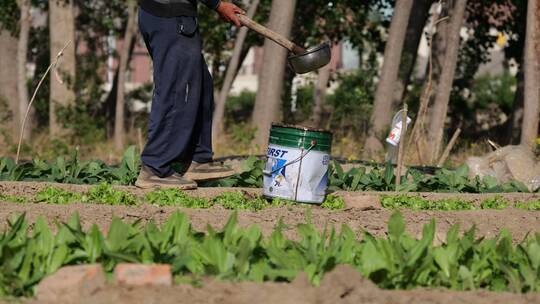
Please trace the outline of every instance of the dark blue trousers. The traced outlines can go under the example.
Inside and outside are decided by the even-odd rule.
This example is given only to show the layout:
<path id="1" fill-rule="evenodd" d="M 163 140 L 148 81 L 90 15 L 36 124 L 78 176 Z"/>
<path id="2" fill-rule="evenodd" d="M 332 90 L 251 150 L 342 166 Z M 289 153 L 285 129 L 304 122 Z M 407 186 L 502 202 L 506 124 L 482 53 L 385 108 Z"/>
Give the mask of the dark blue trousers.
<path id="1" fill-rule="evenodd" d="M 193 161 L 203 163 L 211 161 L 213 155 L 211 137 L 213 105 L 213 86 L 212 79 L 202 54 L 202 44 L 196 17 L 186 17 L 164 18 L 154 16 L 140 9 L 139 14 L 139 27 L 148 50 L 153 60 L 154 91 L 148 133 L 148 140 L 141 157 L 142 162 L 159 176 L 164 178 L 174 173 L 170 163 L 177 162 L 187 163 Z"/>

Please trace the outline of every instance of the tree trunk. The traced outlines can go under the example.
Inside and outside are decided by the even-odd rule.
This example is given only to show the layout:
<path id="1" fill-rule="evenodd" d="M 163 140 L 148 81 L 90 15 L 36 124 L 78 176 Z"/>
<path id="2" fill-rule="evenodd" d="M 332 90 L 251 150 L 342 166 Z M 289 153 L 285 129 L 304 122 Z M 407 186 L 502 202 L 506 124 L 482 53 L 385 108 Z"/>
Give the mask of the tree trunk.
<path id="1" fill-rule="evenodd" d="M 443 134 L 450 96 L 452 90 L 455 71 L 457 63 L 460 43 L 460 31 L 462 27 L 464 19 L 467 0 L 456 0 L 452 13 L 450 23 L 448 29 L 448 37 L 446 50 L 442 66 L 441 76 L 438 82 L 430 123 L 429 132 L 430 152 L 432 164 L 437 159 L 443 140 Z"/>
<path id="2" fill-rule="evenodd" d="M 394 94 L 393 106 L 399 105 L 406 95 L 411 76 L 414 70 L 419 46 L 426 22 L 427 22 L 432 1 L 430 0 L 414 0 L 411 12 L 414 12 L 414 15 L 410 15 L 407 27 L 403 50 L 401 57 L 401 65 L 399 69 L 398 78 L 394 90 L 395 96 Z"/>
<path id="3" fill-rule="evenodd" d="M 331 71 L 330 65 L 326 65 L 325 67 L 321 68 L 318 72 L 317 80 L 316 85 L 314 89 L 314 107 L 311 119 L 310 119 L 313 126 L 319 128 L 321 123 L 322 117 L 322 109 L 325 102 L 328 83 L 330 79 Z"/>
<path id="4" fill-rule="evenodd" d="M 17 80 L 18 102 L 21 124 L 27 111 L 29 102 L 28 98 L 27 79 L 26 77 L 27 73 L 26 69 L 28 48 L 30 27 L 31 27 L 31 22 L 30 9 L 31 5 L 30 0 L 19 0 L 18 2 L 20 10 L 19 37 L 17 47 Z M 27 119 L 28 123 L 22 135 L 22 139 L 29 140 L 31 132 L 32 112 L 29 112 L 29 116 Z M 19 136 L 21 135 L 19 130 Z"/>
<path id="5" fill-rule="evenodd" d="M 540 104 L 540 93 L 539 88 L 540 80 L 538 67 L 539 67 L 538 57 L 536 57 L 536 45 L 538 37 L 537 27 L 538 7 L 537 0 L 529 0 L 527 8 L 527 20 L 526 35 L 524 57 L 524 108 L 520 144 L 529 146 L 536 149 L 535 141 L 538 135 L 539 114 Z"/>
<path id="6" fill-rule="evenodd" d="M 9 30 L 3 29 L 0 34 L 0 45 L 3 45 L 0 49 L 0 100 L 6 103 L 11 113 L 11 133 L 14 139 L 18 137 L 20 130 L 20 119 L 18 101 L 18 84 L 16 75 L 18 75 L 17 56 L 17 48 L 18 42 L 17 37 L 12 36 Z"/>
<path id="7" fill-rule="evenodd" d="M 436 30 L 435 34 L 433 38 L 432 61 L 433 59 L 432 68 L 432 73 L 433 85 L 432 90 L 436 91 L 437 85 L 441 75 L 446 54 L 447 46 L 449 41 L 449 37 L 450 19 L 443 20 L 443 18 L 448 17 L 448 12 L 452 11 L 454 7 L 455 1 L 450 1 L 450 3 L 445 1 L 440 5 L 442 5 L 441 12 L 439 16 L 438 20 L 442 20 L 436 26 Z M 431 97 L 430 103 L 434 101 Z"/>
<path id="8" fill-rule="evenodd" d="M 114 138 L 114 129 L 115 113 L 116 103 L 118 88 L 119 70 L 119 66 L 117 66 L 114 71 L 113 75 L 113 79 L 111 88 L 100 109 L 99 114 L 103 116 L 106 120 L 106 134 L 107 138 Z"/>
<path id="9" fill-rule="evenodd" d="M 516 91 L 514 97 L 512 113 L 511 113 L 507 127 L 506 132 L 504 143 L 510 145 L 514 145 L 519 143 L 520 137 L 521 127 L 523 119 L 523 113 L 524 85 L 523 58 L 520 64 L 518 73 L 516 77 L 517 81 L 517 86 Z"/>
<path id="10" fill-rule="evenodd" d="M 255 142 L 260 148 L 264 146 L 268 139 L 270 125 L 274 121 L 280 120 L 280 112 L 281 98 L 283 91 L 283 81 L 286 63 L 287 50 L 267 38 L 264 44 L 263 67 L 259 79 L 259 87 L 252 117 L 252 124 L 257 128 Z M 268 27 L 286 37 L 290 36 L 296 4 L 296 0 L 273 0 L 272 4 Z"/>
<path id="11" fill-rule="evenodd" d="M 125 91 L 126 75 L 129 65 L 131 49 L 133 47 L 137 29 L 137 8 L 136 1 L 132 0 L 128 2 L 128 20 L 126 26 L 124 37 L 124 43 L 120 55 L 120 61 L 118 73 L 118 81 L 115 116 L 114 131 L 114 138 L 115 148 L 120 151 L 124 148 L 125 136 Z"/>
<path id="12" fill-rule="evenodd" d="M 51 75 L 50 80 L 49 113 L 50 136 L 58 136 L 64 134 L 65 131 L 59 122 L 56 114 L 59 107 L 64 107 L 73 105 L 75 98 L 75 93 L 73 87 L 76 74 L 76 53 L 75 34 L 74 13 L 73 0 L 49 0 L 49 18 L 50 40 L 50 59 L 52 63 L 55 60 L 57 55 L 64 47 L 69 40 L 71 42 L 64 51 L 62 58 L 59 61 L 56 74 L 61 78 L 60 82 L 55 75 Z"/>
<path id="13" fill-rule="evenodd" d="M 437 7 L 433 7 L 432 18 L 429 25 L 427 40 L 429 49 L 428 54 L 428 59 L 422 87 L 419 107 L 409 141 L 408 147 L 414 150 L 420 164 L 425 165 L 430 159 L 429 151 L 424 147 L 428 146 L 428 136 L 426 128 L 426 123 L 428 123 L 428 110 L 433 102 L 433 92 L 436 91 L 436 80 L 439 79 L 445 54 L 448 37 L 448 22 L 446 14 L 450 6 L 448 2 L 441 2 Z M 440 7 L 440 12 L 437 11 Z"/>
<path id="14" fill-rule="evenodd" d="M 225 113 L 226 101 L 237 73 L 238 68 L 241 64 L 241 57 L 244 43 L 248 33 L 248 27 L 242 27 L 239 31 L 236 39 L 232 56 L 229 63 L 223 85 L 220 91 L 215 104 L 215 108 L 213 116 L 213 126 L 212 135 L 214 139 L 213 142 L 223 134 L 225 127 Z M 261 0 L 252 0 L 251 4 L 246 15 L 250 18 L 254 18 L 253 17 Z"/>
<path id="15" fill-rule="evenodd" d="M 411 11 L 413 0 L 397 0 L 394 9 L 394 14 L 391 22 L 388 40 L 385 47 L 384 58 L 380 79 L 376 91 L 373 111 L 371 115 L 370 124 L 367 137 L 365 143 L 364 157 L 371 158 L 383 149 L 381 139 L 385 130 L 388 126 L 392 117 L 392 103 L 394 95 L 394 90 L 397 79 L 402 51 L 406 34 L 407 25 Z"/>

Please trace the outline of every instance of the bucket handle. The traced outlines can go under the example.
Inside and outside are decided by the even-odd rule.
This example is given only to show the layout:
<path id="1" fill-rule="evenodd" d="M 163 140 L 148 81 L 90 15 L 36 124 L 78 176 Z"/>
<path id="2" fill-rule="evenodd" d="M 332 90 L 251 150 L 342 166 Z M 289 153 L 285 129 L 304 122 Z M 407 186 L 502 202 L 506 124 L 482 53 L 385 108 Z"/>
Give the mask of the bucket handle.
<path id="1" fill-rule="evenodd" d="M 276 172 L 290 165 L 298 162 L 304 158 L 317 144 L 317 140 L 313 139 L 309 148 L 302 152 L 300 156 L 293 160 L 271 171 L 263 170 L 263 174 L 269 176 L 270 176 Z"/>

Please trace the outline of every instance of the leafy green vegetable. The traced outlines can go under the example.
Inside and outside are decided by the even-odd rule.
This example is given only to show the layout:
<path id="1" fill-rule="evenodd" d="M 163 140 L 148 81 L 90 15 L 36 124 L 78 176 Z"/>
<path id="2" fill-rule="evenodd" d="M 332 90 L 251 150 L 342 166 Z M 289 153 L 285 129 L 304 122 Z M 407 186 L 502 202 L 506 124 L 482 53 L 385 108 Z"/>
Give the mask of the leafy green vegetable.
<path id="1" fill-rule="evenodd" d="M 438 170 L 432 175 L 425 174 L 415 169 L 408 169 L 402 178 L 399 188 L 395 189 L 394 167 L 389 162 L 382 166 L 375 164 L 371 166 L 353 168 L 345 172 L 339 163 L 333 161 L 329 168 L 329 190 L 366 191 L 437 192 L 477 193 L 529 192 L 528 188 L 518 180 L 500 184 L 491 176 L 470 178 L 468 166 L 463 165 L 454 170 L 442 169 Z M 108 166 L 101 161 L 80 161 L 76 149 L 70 158 L 58 157 L 54 162 L 47 162 L 36 158 L 32 162 L 16 165 L 11 158 L 0 158 L 0 180 L 29 181 L 43 181 L 79 184 L 99 184 L 105 182 L 112 184 L 133 185 L 139 172 L 140 162 L 134 146 L 130 146 L 124 153 L 122 163 L 118 166 Z M 259 188 L 263 186 L 263 169 L 266 161 L 251 155 L 242 165 L 240 173 L 228 178 L 202 183 L 201 187 L 244 187 Z M 535 192 L 540 192 L 538 187 Z"/>
<path id="2" fill-rule="evenodd" d="M 325 200 L 321 205 L 322 208 L 324 208 L 332 210 L 337 210 L 344 209 L 345 207 L 345 203 L 342 197 L 340 197 L 332 195 L 328 195 Z"/>
<path id="3" fill-rule="evenodd" d="M 189 196 L 183 191 L 176 189 L 165 189 L 163 190 L 159 190 L 147 193 L 145 196 L 146 201 L 152 204 L 160 206 L 176 206 L 190 208 L 210 208 L 213 204 L 206 199 L 202 198 L 197 198 Z"/>
<path id="4" fill-rule="evenodd" d="M 128 192 L 120 190 L 114 189 L 111 185 L 106 183 L 102 183 L 102 184 L 91 187 L 88 192 L 83 198 L 83 202 L 88 202 L 105 204 L 114 205 L 133 205 L 137 204 L 137 200 L 135 196 Z"/>
<path id="5" fill-rule="evenodd" d="M 269 236 L 264 236 L 258 226 L 238 227 L 236 211 L 220 231 L 208 226 L 206 233 L 194 231 L 185 214 L 174 212 L 160 228 L 151 222 L 143 226 L 138 223 L 130 224 L 114 218 L 105 236 L 95 224 L 88 231 L 83 230 L 77 213 L 66 223 L 56 227 L 55 235 L 41 216 L 31 228 L 24 215 L 12 218 L 6 230 L 0 234 L 0 295 L 32 296 L 34 286 L 42 279 L 62 266 L 74 264 L 101 263 L 109 274 L 119 262 L 170 264 L 176 278 L 211 276 L 226 280 L 271 281 L 292 281 L 300 271 L 306 273 L 311 283 L 317 285 L 325 274 L 337 265 L 348 264 L 381 287 L 393 289 L 407 289 L 421 287 L 439 288 L 443 287 L 459 290 L 482 289 L 519 292 L 540 292 L 540 233 L 514 246 L 509 234 L 504 231 L 494 239 L 476 238 L 474 227 L 460 236 L 458 226 L 454 226 L 447 232 L 446 243 L 434 246 L 435 222 L 425 225 L 420 240 L 406 234 L 405 221 L 400 213 L 393 213 L 388 223 L 388 238 L 378 238 L 366 233 L 360 241 L 353 230 L 344 224 L 337 232 L 333 227 L 319 231 L 309 220 L 296 228 L 298 238 L 290 239 L 285 236 L 279 224 Z"/>
<path id="6" fill-rule="evenodd" d="M 247 160 L 243 162 L 241 169 L 239 173 L 231 177 L 214 181 L 203 183 L 202 186 L 207 187 L 252 187 L 261 188 L 263 185 L 263 169 L 266 162 L 254 156 L 250 156 Z"/>
<path id="7" fill-rule="evenodd" d="M 57 204 L 69 204 L 77 201 L 81 201 L 82 197 L 80 194 L 61 189 L 56 187 L 49 186 L 44 189 L 40 191 L 35 195 L 34 202 L 38 203 Z"/>
<path id="8" fill-rule="evenodd" d="M 496 197 L 486 199 L 481 202 L 481 208 L 484 209 L 505 209 L 509 206 L 509 202 L 507 200 L 500 196 L 494 196 Z"/>
<path id="9" fill-rule="evenodd" d="M 437 200 L 433 201 L 431 200 L 427 200 L 417 196 L 399 195 L 394 196 L 386 195 L 382 195 L 381 198 L 381 203 L 384 208 L 395 209 L 405 208 L 409 209 L 418 210 L 439 210 L 443 211 L 460 210 L 471 210 L 475 208 L 472 202 L 464 201 L 457 199 L 449 199 Z"/>
<path id="10" fill-rule="evenodd" d="M 101 161 L 83 161 L 79 160 L 76 148 L 69 159 L 62 157 L 58 157 L 54 162 L 47 162 L 37 158 L 30 163 L 22 163 L 18 165 L 10 158 L 0 158 L 0 180 L 23 181 L 41 181 L 65 183 L 78 184 L 98 184 L 104 182 L 119 184 L 130 185 L 134 183 L 137 177 L 140 165 L 139 157 L 136 152 L 135 147 L 131 146 L 125 152 L 121 164 L 117 167 L 108 166 Z"/>
<path id="11" fill-rule="evenodd" d="M 427 200 L 418 196 L 400 195 L 381 195 L 381 203 L 384 208 L 395 209 L 405 208 L 415 210 L 437 210 L 441 211 L 464 210 L 471 210 L 475 209 L 473 202 L 467 201 L 463 201 L 459 199 Z M 480 204 L 480 209 L 505 209 L 509 207 L 510 203 L 500 195 L 483 200 Z M 540 200 L 528 202 L 519 202 L 514 205 L 515 208 L 530 210 L 540 210 Z"/>
<path id="12" fill-rule="evenodd" d="M 263 198 L 259 197 L 248 198 L 247 195 L 239 191 L 234 192 L 226 192 L 216 197 L 212 200 L 214 204 L 218 204 L 227 209 L 253 210 L 255 211 L 264 209 L 272 205 L 268 201 Z"/>
<path id="13" fill-rule="evenodd" d="M 9 195 L 1 193 L 0 194 L 0 201 L 10 202 L 15 203 L 27 203 L 28 201 L 28 199 L 26 197 L 20 196 Z"/>
<path id="14" fill-rule="evenodd" d="M 515 205 L 515 207 L 519 209 L 532 210 L 540 210 L 540 199 L 537 200 L 529 202 L 517 202 Z"/>
<path id="15" fill-rule="evenodd" d="M 227 209 L 236 210 L 236 209 L 257 211 L 272 207 L 277 207 L 291 205 L 299 205 L 297 202 L 274 198 L 270 201 L 257 195 L 251 195 L 247 193 L 239 191 L 233 192 L 226 192 L 210 200 L 205 198 L 193 197 L 178 189 L 165 189 L 149 192 L 147 193 L 141 201 L 159 206 L 175 206 L 187 208 L 210 208 L 216 203 Z M 103 182 L 102 184 L 91 187 L 87 193 L 81 194 L 76 192 L 72 192 L 56 187 L 49 186 L 35 194 L 32 201 L 53 204 L 67 204 L 79 201 L 85 203 L 93 203 L 113 205 L 134 205 L 138 203 L 139 199 L 129 192 L 115 189 L 114 187 Z M 342 198 L 330 195 L 322 205 L 323 208 L 336 209 L 341 209 L 345 206 Z M 26 202 L 28 198 L 22 197 L 13 197 L 0 194 L 0 201 Z"/>
<path id="16" fill-rule="evenodd" d="M 369 171 L 364 167 L 353 168 L 346 172 L 342 168 L 339 163 L 333 162 L 329 169 L 329 190 L 336 190 L 359 191 L 378 191 L 427 192 L 481 193 L 520 192 L 530 192 L 523 183 L 517 181 L 513 181 L 500 185 L 493 177 L 487 176 L 481 179 L 481 177 L 469 178 L 469 170 L 467 166 L 463 165 L 454 170 L 442 169 L 436 171 L 434 175 L 428 175 L 414 169 L 408 169 L 405 174 L 401 179 L 401 183 L 399 188 L 395 190 L 395 176 L 393 176 L 393 167 L 388 163 L 383 167 L 375 165 Z"/>

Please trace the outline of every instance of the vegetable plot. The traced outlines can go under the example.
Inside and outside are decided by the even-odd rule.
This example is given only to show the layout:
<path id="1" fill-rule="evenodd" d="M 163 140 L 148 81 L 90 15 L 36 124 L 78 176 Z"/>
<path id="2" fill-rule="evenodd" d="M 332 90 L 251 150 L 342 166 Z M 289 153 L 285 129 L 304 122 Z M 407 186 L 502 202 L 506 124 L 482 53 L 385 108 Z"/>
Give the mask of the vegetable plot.
<path id="1" fill-rule="evenodd" d="M 500 185 L 492 176 L 469 178 L 469 168 L 465 165 L 460 166 L 455 170 L 441 169 L 436 171 L 434 175 L 428 175 L 414 169 L 409 168 L 401 179 L 401 184 L 397 190 L 395 187 L 395 180 L 394 169 L 392 165 L 388 163 L 383 167 L 375 167 L 368 172 L 365 167 L 353 168 L 345 172 L 339 164 L 334 161 L 330 174 L 330 189 L 335 190 L 360 191 L 391 191 L 414 192 L 443 192 L 466 193 L 490 193 L 513 192 L 530 192 L 524 184 L 518 181 L 513 181 Z M 540 188 L 535 191 L 540 191 Z"/>
<path id="2" fill-rule="evenodd" d="M 85 193 L 72 192 L 55 187 L 47 187 L 37 193 L 34 198 L 30 199 L 24 197 L 8 196 L 0 193 L 0 201 L 4 201 L 16 203 L 36 203 L 59 204 L 64 205 L 78 202 L 83 203 L 88 203 L 112 205 L 135 205 L 148 203 L 158 206 L 172 206 L 188 208 L 199 208 L 203 209 L 218 205 L 226 209 L 237 210 L 248 210 L 257 211 L 273 207 L 277 207 L 291 204 L 294 202 L 275 198 L 270 201 L 262 197 L 255 195 L 250 195 L 241 191 L 231 192 L 226 192 L 211 199 L 188 196 L 183 190 L 173 189 L 156 190 L 148 193 L 143 197 L 137 197 L 129 192 L 115 189 L 109 184 L 104 183 L 99 185 L 93 186 Z M 344 200 L 340 197 L 329 195 L 321 207 L 332 210 L 344 209 L 345 205 Z"/>
<path id="3" fill-rule="evenodd" d="M 465 164 L 454 170 L 442 169 L 436 171 L 434 175 L 426 174 L 412 168 L 408 169 L 402 178 L 400 187 L 395 190 L 395 178 L 393 166 L 389 163 L 384 166 L 376 165 L 372 167 L 359 167 L 344 171 L 340 164 L 336 162 L 332 162 L 329 173 L 329 190 L 364 191 L 436 192 L 474 193 L 531 192 L 522 182 L 514 181 L 500 184 L 491 176 L 469 178 L 469 169 Z M 125 151 L 123 160 L 119 166 L 115 167 L 108 166 L 101 161 L 80 161 L 75 150 L 70 160 L 60 157 L 50 163 L 37 159 L 31 162 L 17 165 L 9 158 L 0 158 L 0 180 L 23 181 L 42 181 L 79 184 L 98 184 L 104 182 L 121 185 L 133 185 L 138 175 L 140 164 L 139 158 L 133 146 Z M 264 161 L 252 156 L 243 163 L 239 173 L 231 177 L 201 184 L 202 187 L 239 187 L 262 188 Z M 540 192 L 540 188 L 534 191 Z"/>
<path id="4" fill-rule="evenodd" d="M 434 175 L 428 175 L 410 167 L 401 180 L 401 184 L 397 190 L 395 186 L 394 167 L 388 163 L 384 166 L 375 165 L 371 168 L 359 167 L 344 171 L 340 164 L 334 161 L 331 165 L 329 171 L 329 189 L 333 191 L 341 190 L 352 191 L 389 191 L 412 192 L 440 192 L 463 193 L 491 193 L 514 192 L 531 192 L 524 184 L 518 181 L 513 181 L 500 185 L 493 177 L 487 176 L 483 178 L 478 177 L 469 178 L 469 169 L 465 164 L 454 170 L 442 169 L 436 171 Z M 264 161 L 251 157 L 243 165 L 241 173 L 229 178 L 205 184 L 204 186 L 235 187 L 262 187 L 262 181 Z M 536 192 L 540 191 L 539 187 Z"/>
<path id="5" fill-rule="evenodd" d="M 134 183 L 138 175 L 140 164 L 139 156 L 136 152 L 135 147 L 131 146 L 124 152 L 123 159 L 120 165 L 116 167 L 107 166 L 105 163 L 99 160 L 93 161 L 80 161 L 76 150 L 73 151 L 71 158 L 58 157 L 54 162 L 48 162 L 39 159 L 35 159 L 29 163 L 21 163 L 16 165 L 13 159 L 9 158 L 0 158 L 0 180 L 15 181 L 40 181 L 64 183 L 79 184 L 98 184 L 104 182 L 123 185 L 130 185 Z"/>
<path id="6" fill-rule="evenodd" d="M 415 210 L 426 210 L 449 211 L 465 210 L 486 209 L 499 209 L 499 210 L 508 208 L 513 205 L 501 196 L 497 196 L 483 200 L 477 208 L 473 202 L 454 198 L 438 200 L 429 200 L 414 196 L 402 195 L 393 196 L 389 195 L 383 195 L 381 198 L 381 204 L 384 208 L 395 209 L 399 209 L 403 208 Z M 512 206 L 515 208 L 529 210 L 540 210 L 540 200 L 534 200 L 536 201 L 524 202 L 517 202 Z"/>
<path id="7" fill-rule="evenodd" d="M 388 238 L 376 238 L 366 233 L 360 241 L 354 231 L 344 224 L 338 232 L 332 226 L 319 232 L 310 221 L 309 213 L 306 223 L 297 226 L 298 240 L 287 239 L 283 234 L 282 225 L 278 225 L 270 236 L 264 237 L 257 225 L 242 229 L 237 224 L 236 213 L 231 216 L 221 231 L 210 228 L 205 233 L 194 231 L 184 213 L 175 212 L 160 228 L 151 222 L 145 226 L 138 223 L 129 224 L 114 218 L 106 236 L 95 225 L 85 232 L 76 213 L 66 224 L 57 224 L 57 233 L 53 234 L 43 218 L 39 218 L 31 228 L 24 216 L 13 217 L 7 230 L 0 234 L 0 295 L 27 296 L 33 294 L 33 287 L 44 277 L 64 265 L 92 263 L 101 263 L 109 273 L 119 262 L 160 263 L 171 264 L 174 275 L 181 281 L 188 275 L 190 281 L 205 276 L 215 276 L 220 279 L 239 281 L 292 281 L 300 271 L 305 272 L 312 283 L 317 285 L 324 274 L 340 264 L 349 264 L 381 287 L 392 289 L 408 289 L 420 287 L 445 287 L 458 290 L 483 289 L 519 292 L 540 291 L 540 233 L 514 246 L 510 237 L 504 230 L 496 239 L 476 239 L 474 228 L 459 236 L 459 227 L 455 226 L 447 233 L 447 242 L 441 245 L 433 245 L 435 222 L 424 226 L 422 238 L 418 240 L 407 234 L 402 214 L 394 213 L 388 223 Z"/>

